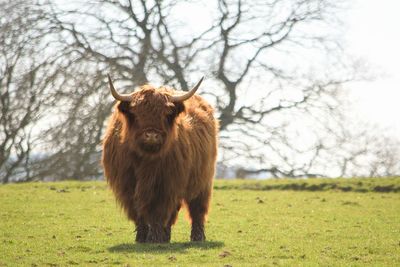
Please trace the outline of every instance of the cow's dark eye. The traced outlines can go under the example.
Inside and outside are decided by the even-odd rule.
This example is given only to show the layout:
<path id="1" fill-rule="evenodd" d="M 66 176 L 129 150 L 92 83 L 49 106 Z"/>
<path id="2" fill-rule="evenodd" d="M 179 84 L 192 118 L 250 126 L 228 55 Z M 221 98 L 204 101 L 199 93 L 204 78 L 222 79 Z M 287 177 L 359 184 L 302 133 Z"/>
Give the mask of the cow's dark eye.
<path id="1" fill-rule="evenodd" d="M 172 111 L 170 111 L 172 112 L 168 114 L 166 118 L 168 124 L 172 124 L 173 123 L 176 116 L 176 111 L 174 110 Z"/>
<path id="2" fill-rule="evenodd" d="M 136 118 L 135 114 L 131 113 L 133 112 L 128 112 L 127 114 L 126 112 L 126 115 L 128 119 L 129 123 L 133 124 L 134 122 L 135 124 Z"/>

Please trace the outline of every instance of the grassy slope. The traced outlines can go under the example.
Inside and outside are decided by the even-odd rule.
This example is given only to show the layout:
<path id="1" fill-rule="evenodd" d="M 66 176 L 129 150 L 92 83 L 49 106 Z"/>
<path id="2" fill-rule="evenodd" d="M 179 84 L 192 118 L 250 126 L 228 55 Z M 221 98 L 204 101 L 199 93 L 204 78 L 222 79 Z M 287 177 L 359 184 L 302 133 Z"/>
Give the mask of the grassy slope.
<path id="1" fill-rule="evenodd" d="M 0 186 L 0 266 L 31 265 L 120 265 L 141 266 L 184 265 L 233 266 L 256 265 L 321 265 L 325 266 L 372 265 L 393 266 L 400 263 L 400 193 L 395 193 L 400 186 L 400 178 L 394 179 L 352 179 L 326 180 L 322 179 L 297 181 L 285 180 L 260 182 L 248 181 L 216 181 L 212 208 L 207 226 L 207 237 L 209 241 L 203 244 L 193 244 L 189 242 L 189 225 L 182 214 L 173 230 L 172 245 L 139 245 L 133 243 L 133 225 L 127 221 L 115 203 L 111 193 L 103 182 L 71 182 L 16 184 Z M 381 193 L 372 191 L 395 191 L 390 193 Z"/>

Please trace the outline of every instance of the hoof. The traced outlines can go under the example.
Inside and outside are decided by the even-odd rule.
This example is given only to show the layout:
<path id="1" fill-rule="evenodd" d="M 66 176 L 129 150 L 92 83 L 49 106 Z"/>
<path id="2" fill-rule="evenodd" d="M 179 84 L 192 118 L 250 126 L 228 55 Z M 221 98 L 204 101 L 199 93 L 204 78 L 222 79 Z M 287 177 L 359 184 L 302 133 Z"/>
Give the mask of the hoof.
<path id="1" fill-rule="evenodd" d="M 138 225 L 136 229 L 136 237 L 135 241 L 138 243 L 145 243 L 148 235 L 149 229 L 150 228 L 146 225 L 144 224 L 140 224 L 142 225 Z"/>
<path id="2" fill-rule="evenodd" d="M 202 226 L 193 226 L 191 232 L 191 241 L 194 242 L 202 242 L 206 240 L 206 237 L 204 231 L 204 227 Z"/>
<path id="3" fill-rule="evenodd" d="M 202 242 L 206 241 L 206 238 L 204 234 L 200 235 L 191 235 L 191 241 L 194 242 Z"/>
<path id="4" fill-rule="evenodd" d="M 151 243 L 169 243 L 170 241 L 170 228 L 168 229 L 158 226 L 152 226 L 154 227 L 150 227 L 150 229 L 146 239 L 146 242 Z"/>

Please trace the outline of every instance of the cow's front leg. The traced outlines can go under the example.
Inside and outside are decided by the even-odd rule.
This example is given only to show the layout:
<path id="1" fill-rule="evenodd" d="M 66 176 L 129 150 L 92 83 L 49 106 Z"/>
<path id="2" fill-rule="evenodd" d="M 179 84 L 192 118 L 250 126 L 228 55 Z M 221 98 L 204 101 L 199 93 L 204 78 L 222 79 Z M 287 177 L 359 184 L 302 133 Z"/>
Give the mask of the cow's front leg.
<path id="1" fill-rule="evenodd" d="M 204 228 L 205 219 L 205 215 L 207 214 L 209 203 L 210 195 L 210 191 L 205 191 L 196 198 L 192 200 L 188 203 L 189 208 L 189 212 L 192 220 L 191 239 L 191 241 L 205 241 L 206 239 Z"/>

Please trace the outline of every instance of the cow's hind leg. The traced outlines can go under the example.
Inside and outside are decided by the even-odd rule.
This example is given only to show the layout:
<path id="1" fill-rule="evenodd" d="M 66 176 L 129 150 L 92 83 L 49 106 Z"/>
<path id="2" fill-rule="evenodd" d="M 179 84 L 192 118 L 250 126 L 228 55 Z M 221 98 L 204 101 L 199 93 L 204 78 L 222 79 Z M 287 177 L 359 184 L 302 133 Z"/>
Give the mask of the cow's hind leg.
<path id="1" fill-rule="evenodd" d="M 180 203 L 173 212 L 168 218 L 169 218 L 166 225 L 161 224 L 159 221 L 155 221 L 151 223 L 150 224 L 148 235 L 147 234 L 146 242 L 153 243 L 166 243 L 170 242 L 171 236 L 171 226 L 175 223 L 180 207 Z"/>
<path id="2" fill-rule="evenodd" d="M 208 211 L 209 202 L 210 196 L 210 192 L 203 192 L 203 193 L 199 195 L 199 196 L 192 200 L 188 203 L 189 212 L 192 222 L 191 237 L 191 241 L 205 241 L 206 238 L 205 235 L 204 229 L 205 217 Z"/>
<path id="3" fill-rule="evenodd" d="M 136 242 L 141 243 L 145 243 L 146 241 L 149 230 L 149 226 L 143 221 L 145 220 L 139 220 L 139 221 L 136 225 Z"/>
<path id="4" fill-rule="evenodd" d="M 153 243 L 165 243 L 169 242 L 167 233 L 165 229 L 161 223 L 152 223 L 151 225 L 150 223 L 149 231 L 146 240 L 146 242 Z"/>
<path id="5" fill-rule="evenodd" d="M 172 214 L 168 223 L 167 227 L 164 229 L 167 237 L 168 242 L 170 242 L 171 238 L 171 227 L 174 223 L 175 224 L 177 218 L 181 205 L 182 204 L 179 204 L 176 209 Z"/>

